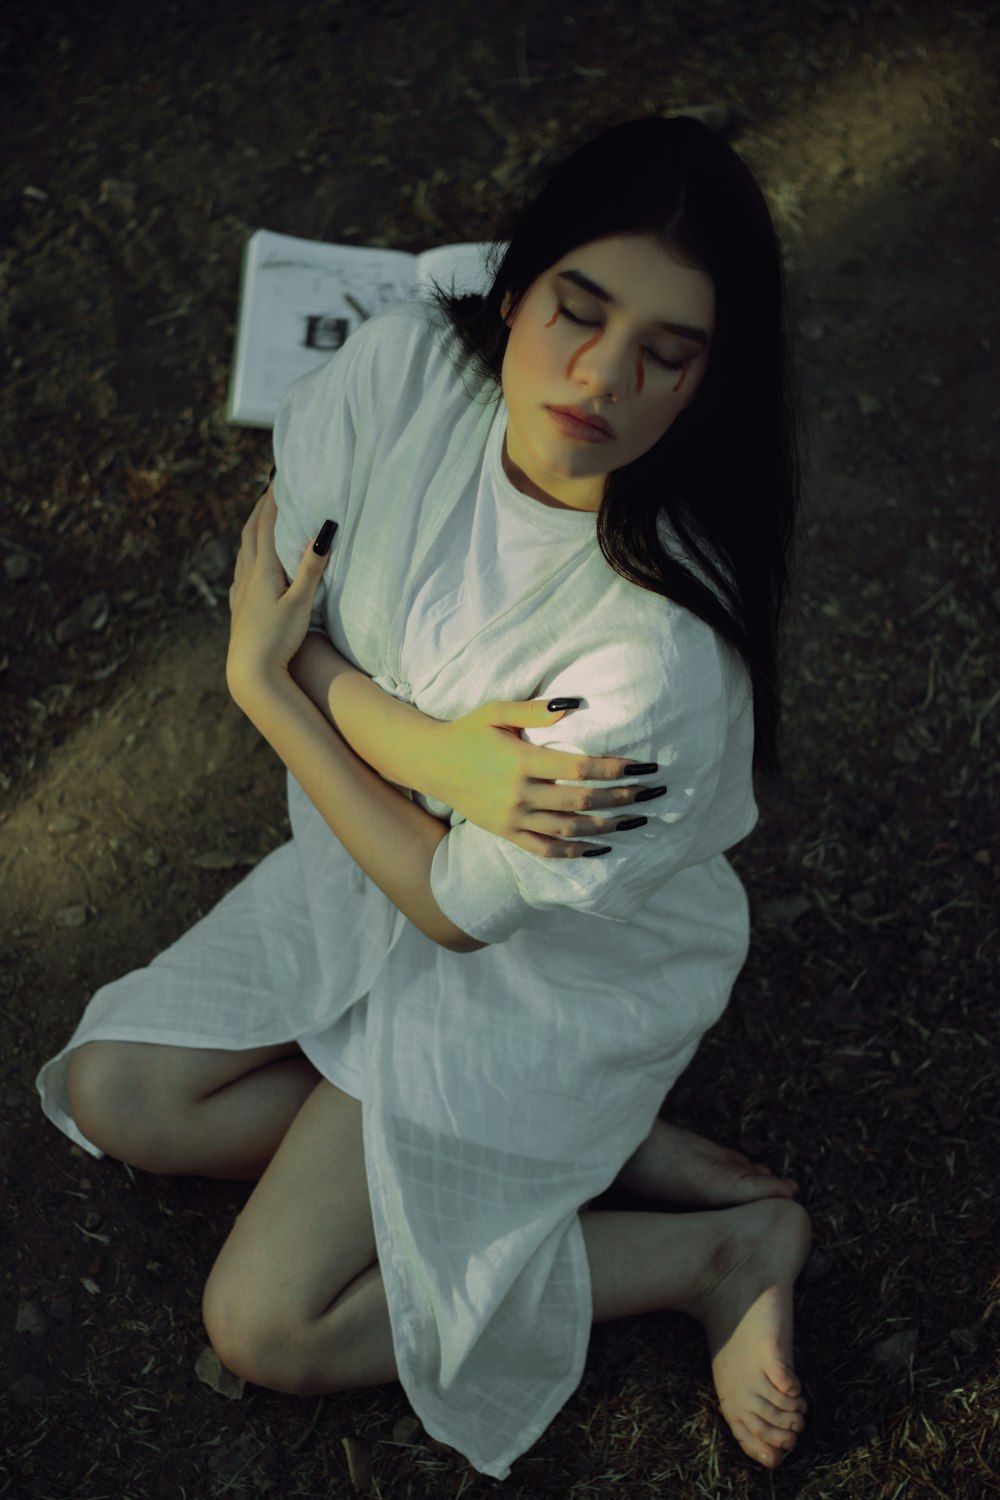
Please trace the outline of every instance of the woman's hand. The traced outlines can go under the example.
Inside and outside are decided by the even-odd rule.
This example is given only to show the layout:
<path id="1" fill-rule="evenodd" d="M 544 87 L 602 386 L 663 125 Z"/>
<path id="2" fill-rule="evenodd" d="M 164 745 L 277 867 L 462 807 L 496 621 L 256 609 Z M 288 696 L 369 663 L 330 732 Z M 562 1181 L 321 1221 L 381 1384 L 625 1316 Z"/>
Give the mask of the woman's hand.
<path id="1" fill-rule="evenodd" d="M 291 586 L 288 582 L 273 543 L 277 510 L 270 484 L 244 525 L 229 598 L 231 613 L 231 628 L 226 677 L 232 696 L 243 707 L 255 690 L 288 673 L 289 663 L 300 647 L 308 631 L 314 598 L 327 561 L 332 531 L 324 539 L 325 526 L 317 544 L 327 543 L 322 556 L 311 546 L 306 549 Z"/>
<path id="2" fill-rule="evenodd" d="M 554 726 L 565 711 L 550 711 L 543 700 L 489 702 L 456 720 L 436 725 L 433 783 L 426 791 L 455 809 L 469 821 L 539 856 L 563 858 L 578 857 L 602 847 L 593 841 L 638 817 L 645 823 L 644 806 L 633 807 L 638 795 L 646 802 L 665 790 L 634 783 L 607 788 L 558 785 L 556 781 L 627 781 L 629 766 L 633 774 L 651 775 L 658 768 L 615 756 L 594 757 L 537 746 L 520 738 L 521 729 Z M 615 810 L 614 816 L 588 816 L 589 810 Z"/>

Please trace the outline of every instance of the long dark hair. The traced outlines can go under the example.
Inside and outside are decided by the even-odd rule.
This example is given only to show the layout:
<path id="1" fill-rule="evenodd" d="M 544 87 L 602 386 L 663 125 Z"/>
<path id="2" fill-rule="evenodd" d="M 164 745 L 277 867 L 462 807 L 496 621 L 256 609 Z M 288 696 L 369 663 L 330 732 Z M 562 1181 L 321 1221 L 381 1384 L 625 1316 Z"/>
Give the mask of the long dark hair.
<path id="1" fill-rule="evenodd" d="M 485 297 L 456 296 L 439 289 L 436 298 L 459 339 L 460 355 L 498 383 L 509 331 L 500 307 L 515 311 L 538 276 L 576 247 L 612 234 L 653 233 L 676 257 L 713 277 L 717 321 L 709 362 L 695 399 L 651 450 L 607 476 L 596 528 L 597 542 L 611 567 L 630 582 L 671 599 L 704 620 L 740 653 L 750 676 L 754 703 L 755 765 L 776 770 L 779 710 L 778 627 L 787 586 L 788 558 L 799 487 L 797 415 L 781 251 L 765 199 L 746 163 L 720 136 L 691 117 L 649 117 L 612 126 L 574 151 L 532 192 L 511 225 L 500 225 L 494 239 L 508 242 Z"/>

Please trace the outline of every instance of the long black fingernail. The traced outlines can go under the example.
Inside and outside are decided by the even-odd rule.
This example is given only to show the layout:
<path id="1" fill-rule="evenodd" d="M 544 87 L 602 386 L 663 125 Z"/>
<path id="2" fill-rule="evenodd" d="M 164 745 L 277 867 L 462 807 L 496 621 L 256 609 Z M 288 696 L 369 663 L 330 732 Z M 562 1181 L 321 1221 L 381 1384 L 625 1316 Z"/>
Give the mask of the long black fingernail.
<path id="1" fill-rule="evenodd" d="M 639 827 L 647 824 L 648 820 L 646 817 L 637 817 L 618 822 L 615 826 L 615 831 L 622 831 Z"/>
<path id="2" fill-rule="evenodd" d="M 611 851 L 612 846 L 604 846 L 604 847 L 589 849 L 585 851 L 581 857 L 593 857 L 605 854 Z"/>
<path id="3" fill-rule="evenodd" d="M 548 711 L 554 712 L 577 709 L 580 705 L 582 699 L 570 697 L 557 697 L 548 702 L 546 706 Z"/>
<path id="4" fill-rule="evenodd" d="M 332 520 L 326 519 L 323 524 L 313 546 L 314 553 L 320 556 L 325 556 L 329 551 L 334 537 L 338 529 L 338 523 Z"/>
<path id="5" fill-rule="evenodd" d="M 648 788 L 643 788 L 637 793 L 633 799 L 634 804 L 662 796 L 666 793 L 667 789 L 664 785 L 664 787 Z"/>
<path id="6" fill-rule="evenodd" d="M 627 765 L 624 769 L 624 775 L 631 775 L 635 776 L 639 775 L 655 773 L 658 769 L 658 765 L 654 763 L 634 763 Z"/>
<path id="7" fill-rule="evenodd" d="M 276 466 L 272 466 L 269 477 L 268 484 L 265 488 L 265 490 L 261 492 L 261 499 L 267 491 L 274 479 L 276 474 Z"/>

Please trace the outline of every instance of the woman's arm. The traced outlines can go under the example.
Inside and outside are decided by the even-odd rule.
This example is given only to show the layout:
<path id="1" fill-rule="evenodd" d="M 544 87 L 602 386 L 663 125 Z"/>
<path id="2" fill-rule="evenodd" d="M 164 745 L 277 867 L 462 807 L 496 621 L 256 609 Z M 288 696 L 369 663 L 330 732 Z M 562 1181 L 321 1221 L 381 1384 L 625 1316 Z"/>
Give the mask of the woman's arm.
<path id="1" fill-rule="evenodd" d="M 619 781 L 631 774 L 652 774 L 656 767 L 613 756 L 587 756 L 533 745 L 519 737 L 520 728 L 554 726 L 566 710 L 549 710 L 544 701 L 488 704 L 454 721 L 439 721 L 398 700 L 345 660 L 325 637 L 311 633 L 288 666 L 293 680 L 366 763 L 394 785 L 411 787 L 454 808 L 469 821 L 534 853 L 549 857 L 577 857 L 598 846 L 568 839 L 590 839 L 617 826 L 622 816 L 601 819 L 576 815 L 591 809 L 628 809 L 643 788 L 633 783 L 605 789 L 554 785 L 557 780 Z"/>
<path id="2" fill-rule="evenodd" d="M 350 855 L 398 908 L 431 939 L 455 952 L 470 952 L 484 946 L 451 922 L 439 907 L 431 891 L 430 871 L 437 845 L 449 834 L 445 825 L 381 780 L 343 741 L 289 676 L 288 665 L 302 643 L 326 557 L 308 549 L 290 587 L 273 546 L 276 509 L 270 492 L 265 492 L 244 528 L 230 599 L 232 619 L 226 679 L 232 696 L 278 754 Z"/>
<path id="3" fill-rule="evenodd" d="M 438 844 L 449 834 L 446 826 L 388 784 L 350 749 L 289 677 L 230 682 L 233 697 L 283 761 L 352 858 L 415 926 L 440 945 L 456 952 L 470 952 L 485 946 L 457 927 L 442 912 L 431 892 L 430 869 Z"/>

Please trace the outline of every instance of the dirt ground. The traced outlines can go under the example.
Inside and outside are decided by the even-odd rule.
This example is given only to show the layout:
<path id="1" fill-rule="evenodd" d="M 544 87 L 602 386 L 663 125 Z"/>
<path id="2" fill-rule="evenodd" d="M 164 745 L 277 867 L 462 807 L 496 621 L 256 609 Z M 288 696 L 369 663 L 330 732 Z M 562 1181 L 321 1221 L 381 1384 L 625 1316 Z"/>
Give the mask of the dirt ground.
<path id="1" fill-rule="evenodd" d="M 217 1496 L 661 1496 L 972 1500 L 998 1494 L 996 1032 L 1000 581 L 997 554 L 998 8 L 933 4 L 579 0 L 570 7 L 313 0 L 36 6 L 13 0 L 0 23 L 3 117 L 1 313 L 7 350 L 0 427 L 0 720 L 4 806 L 0 819 L 3 1285 L 0 1307 L 0 1495 L 20 1500 L 204 1500 Z M 268 434 L 227 426 L 224 412 L 242 242 L 256 228 L 408 249 L 490 233 L 489 215 L 528 167 L 566 135 L 636 113 L 725 105 L 734 139 L 765 181 L 786 245 L 799 325 L 809 465 L 787 660 L 785 780 L 762 789 L 761 826 L 733 857 L 751 892 L 756 940 L 729 1009 L 669 1101 L 670 1116 L 796 1173 L 817 1239 L 797 1296 L 799 1358 L 811 1411 L 801 1446 L 773 1477 L 743 1458 L 717 1415 L 700 1331 L 666 1315 L 597 1329 L 581 1388 L 506 1483 L 487 1480 L 425 1438 L 398 1387 L 302 1401 L 250 1387 L 225 1396 L 204 1368 L 199 1288 L 246 1190 L 231 1185 L 155 1179 L 79 1153 L 40 1117 L 32 1080 L 100 984 L 150 959 L 286 834 L 280 766 L 226 697 L 225 601 L 235 537 L 270 465 Z"/>

